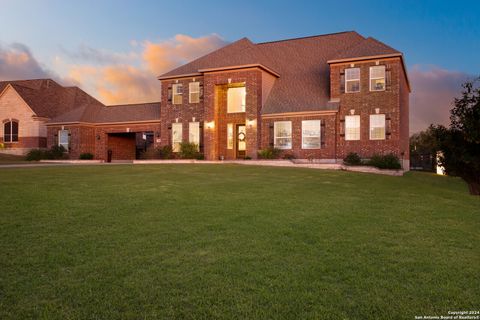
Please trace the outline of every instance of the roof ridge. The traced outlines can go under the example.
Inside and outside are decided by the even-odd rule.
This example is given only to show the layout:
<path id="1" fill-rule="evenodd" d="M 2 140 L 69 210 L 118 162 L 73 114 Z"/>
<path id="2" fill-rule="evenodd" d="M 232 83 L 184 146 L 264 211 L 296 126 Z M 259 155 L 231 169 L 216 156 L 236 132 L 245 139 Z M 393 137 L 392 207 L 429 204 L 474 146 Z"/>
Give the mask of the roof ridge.
<path id="1" fill-rule="evenodd" d="M 251 40 L 246 37 L 243 37 L 243 38 L 227 44 L 208 53 L 195 59 L 181 65 L 165 73 L 165 72 L 158 76 L 156 78 L 161 77 L 173 72 L 185 66 L 190 64 L 194 64 L 201 59 L 204 59 L 216 53 L 220 50 L 225 50 L 225 49 L 230 47 L 243 41 L 247 41 L 250 45 L 254 47 L 255 45 Z"/>
<path id="2" fill-rule="evenodd" d="M 154 104 L 161 103 L 161 101 L 155 101 L 153 102 L 149 102 L 133 103 L 120 104 L 114 105 L 103 105 L 106 107 L 115 107 L 124 106 L 141 105 Z"/>
<path id="3" fill-rule="evenodd" d="M 344 31 L 331 33 L 314 35 L 299 37 L 284 39 L 269 41 L 263 42 L 259 42 L 255 44 L 257 45 L 268 44 L 273 43 L 289 41 L 299 40 L 311 38 L 327 36 L 342 34 L 349 33 L 356 33 L 361 36 L 359 33 L 353 30 L 349 30 L 351 31 Z"/>

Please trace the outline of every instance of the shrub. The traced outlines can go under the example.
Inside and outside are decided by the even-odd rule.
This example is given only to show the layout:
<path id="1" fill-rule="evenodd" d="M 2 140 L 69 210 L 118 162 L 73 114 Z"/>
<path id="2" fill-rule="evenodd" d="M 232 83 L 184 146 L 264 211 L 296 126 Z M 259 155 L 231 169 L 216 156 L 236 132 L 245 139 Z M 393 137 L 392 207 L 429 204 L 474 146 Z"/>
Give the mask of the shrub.
<path id="1" fill-rule="evenodd" d="M 286 160 L 291 160 L 295 159 L 295 155 L 294 154 L 290 152 L 287 152 L 283 154 L 282 158 Z"/>
<path id="2" fill-rule="evenodd" d="M 173 146 L 167 145 L 157 149 L 158 151 L 158 155 L 160 159 L 171 159 L 174 157 L 172 147 Z"/>
<path id="3" fill-rule="evenodd" d="M 376 167 L 380 169 L 401 169 L 401 165 L 399 160 L 398 157 L 393 154 L 388 154 L 386 155 L 376 155 L 372 156 L 368 162 L 368 166 L 369 165 Z"/>
<path id="4" fill-rule="evenodd" d="M 68 155 L 65 154 L 66 150 L 63 146 L 55 145 L 56 146 L 52 146 L 51 149 L 47 150 L 46 153 L 46 159 L 54 160 L 55 159 L 64 159 L 68 158 Z"/>
<path id="5" fill-rule="evenodd" d="M 360 156 L 357 153 L 351 152 L 343 159 L 344 164 L 354 166 L 361 165 L 362 163 Z"/>
<path id="6" fill-rule="evenodd" d="M 26 160 L 29 161 L 38 161 L 44 159 L 46 159 L 46 151 L 41 149 L 32 149 L 27 153 L 26 158 Z"/>
<path id="7" fill-rule="evenodd" d="M 281 151 L 282 150 L 272 147 L 268 147 L 268 148 L 258 151 L 258 154 L 259 158 L 264 159 L 278 159 L 280 155 Z"/>
<path id="8" fill-rule="evenodd" d="M 172 146 L 166 146 L 155 148 L 151 147 L 146 150 L 147 151 L 142 151 L 139 156 L 140 158 L 145 160 L 152 159 L 169 159 L 173 158 Z"/>
<path id="9" fill-rule="evenodd" d="M 184 142 L 180 143 L 180 150 L 179 154 L 182 159 L 198 159 L 198 158 L 200 154 L 198 150 L 198 145 L 194 143 L 187 142 Z"/>
<path id="10" fill-rule="evenodd" d="M 0 143 L 0 150 L 5 148 L 5 147 L 4 143 Z"/>
<path id="11" fill-rule="evenodd" d="M 40 149 L 33 149 L 28 152 L 26 158 L 27 161 L 37 161 L 45 159 L 51 160 L 64 159 L 68 159 L 68 154 L 65 153 L 66 149 L 62 146 L 53 146 L 52 148 L 48 150 Z"/>
<path id="12" fill-rule="evenodd" d="M 244 160 L 250 160 L 253 159 L 249 156 L 246 156 L 245 155 Z"/>
<path id="13" fill-rule="evenodd" d="M 307 153 L 306 159 L 310 162 L 312 163 L 315 159 L 315 154 L 311 153 L 309 153 L 308 155 Z"/>
<path id="14" fill-rule="evenodd" d="M 81 155 L 80 153 L 79 159 L 84 160 L 92 160 L 94 157 L 95 156 L 91 153 L 82 153 Z"/>

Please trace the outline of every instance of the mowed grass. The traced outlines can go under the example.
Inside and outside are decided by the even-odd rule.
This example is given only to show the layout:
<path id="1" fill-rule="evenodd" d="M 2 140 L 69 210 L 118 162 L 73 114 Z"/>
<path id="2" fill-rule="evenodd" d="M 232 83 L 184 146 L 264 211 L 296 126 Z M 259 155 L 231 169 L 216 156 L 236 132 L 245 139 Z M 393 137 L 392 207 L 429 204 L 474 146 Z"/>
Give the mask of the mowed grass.
<path id="1" fill-rule="evenodd" d="M 467 186 L 459 179 L 411 172 L 402 177 L 394 177 L 334 171 L 230 165 L 179 165 L 150 165 L 82 166 L 6 169 L 0 170 L 0 319 L 380 319 L 413 319 L 415 315 L 440 315 L 455 310 L 478 310 L 480 306 L 480 198 L 468 195 Z"/>

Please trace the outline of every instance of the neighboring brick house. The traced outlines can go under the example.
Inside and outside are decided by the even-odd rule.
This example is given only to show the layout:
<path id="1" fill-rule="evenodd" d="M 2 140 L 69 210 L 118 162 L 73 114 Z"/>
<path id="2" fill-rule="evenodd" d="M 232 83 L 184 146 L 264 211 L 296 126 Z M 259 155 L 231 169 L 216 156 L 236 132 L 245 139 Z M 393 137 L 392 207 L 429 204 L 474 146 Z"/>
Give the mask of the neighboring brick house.
<path id="1" fill-rule="evenodd" d="M 160 103 L 152 103 L 110 106 L 106 106 L 77 87 L 64 87 L 50 79 L 36 79 L 32 80 L 4 81 L 0 83 L 0 119 L 2 123 L 0 130 L 0 141 L 4 147 L 0 151 L 5 153 L 24 154 L 29 150 L 35 148 L 50 148 L 55 145 L 63 145 L 67 150 L 71 159 L 78 159 L 81 153 L 92 153 L 96 159 L 108 160 L 109 151 L 112 160 L 130 160 L 135 159 L 139 148 L 145 149 L 150 146 L 158 146 L 160 141 Z"/>
<path id="2" fill-rule="evenodd" d="M 46 123 L 51 119 L 61 114 L 87 104 L 101 104 L 99 102 L 77 87 L 64 87 L 50 79 L 38 79 L 34 80 L 6 81 L 0 82 L 0 141 L 4 146 L 3 152 L 22 154 L 32 148 L 43 148 L 47 146 L 47 132 Z"/>
<path id="3" fill-rule="evenodd" d="M 393 153 L 403 160 L 403 167 L 408 169 L 409 149 L 408 145 L 409 123 L 409 111 L 408 98 L 410 88 L 402 53 L 372 38 L 365 38 L 354 31 L 254 44 L 246 37 L 162 75 L 158 78 L 162 84 L 161 145 L 171 144 L 176 151 L 180 141 L 191 141 L 199 144 L 207 159 L 257 158 L 258 150 L 273 146 L 298 158 L 312 158 L 324 162 L 339 162 L 350 152 L 355 152 L 365 159 L 375 154 Z"/>

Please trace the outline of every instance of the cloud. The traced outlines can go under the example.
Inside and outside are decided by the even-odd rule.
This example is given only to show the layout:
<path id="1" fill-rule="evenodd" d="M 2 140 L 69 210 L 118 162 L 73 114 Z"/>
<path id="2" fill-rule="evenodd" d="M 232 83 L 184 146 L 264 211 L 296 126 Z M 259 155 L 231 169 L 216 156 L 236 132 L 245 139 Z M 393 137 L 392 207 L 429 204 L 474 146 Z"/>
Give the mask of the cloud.
<path id="1" fill-rule="evenodd" d="M 113 52 L 103 49 L 99 49 L 91 47 L 85 44 L 81 44 L 75 51 L 71 51 L 61 47 L 61 51 L 72 61 L 76 63 L 83 62 L 92 63 L 100 65 L 111 64 L 132 63 L 138 58 L 138 54 L 135 52 L 123 53 L 119 53 Z"/>
<path id="2" fill-rule="evenodd" d="M 461 86 L 465 81 L 473 78 L 472 75 L 460 72 L 442 69 L 436 66 L 424 66 L 416 65 L 409 71 L 409 75 L 412 87 L 412 93 L 410 97 L 410 132 L 413 133 L 426 129 L 430 124 L 439 124 L 448 125 L 449 121 L 450 111 L 453 106 L 453 100 L 461 94 Z"/>
<path id="3" fill-rule="evenodd" d="M 144 44 L 143 58 L 149 69 L 157 73 L 163 73 L 181 64 L 199 57 L 227 44 L 222 38 L 215 34 L 206 37 L 194 38 L 186 35 L 178 34 L 172 39 L 158 43 L 154 43 L 147 41 Z"/>
<path id="4" fill-rule="evenodd" d="M 133 52 L 113 54 L 89 48 L 85 46 L 79 52 L 67 54 L 71 58 L 91 62 L 90 64 L 75 64 L 70 66 L 68 76 L 81 84 L 87 91 L 92 93 L 106 104 L 116 104 L 155 101 L 160 101 L 160 82 L 156 80 L 157 76 L 191 60 L 210 52 L 226 44 L 217 34 L 196 38 L 185 35 L 177 35 L 173 38 L 155 43 L 150 41 L 139 42 L 130 40 Z M 103 64 L 100 68 L 97 64 Z"/>
<path id="5" fill-rule="evenodd" d="M 46 69 L 35 59 L 30 50 L 26 45 L 17 43 L 4 46 L 0 45 L 0 80 L 11 80 L 13 79 L 18 80 L 38 78 L 50 78 L 54 77 L 54 74 Z"/>

